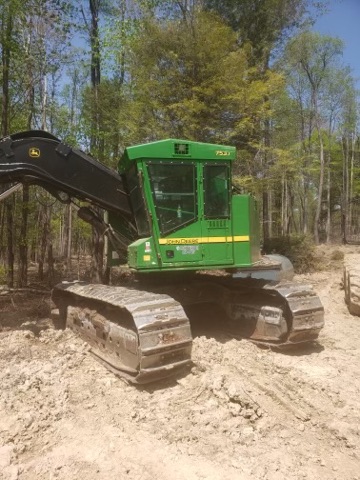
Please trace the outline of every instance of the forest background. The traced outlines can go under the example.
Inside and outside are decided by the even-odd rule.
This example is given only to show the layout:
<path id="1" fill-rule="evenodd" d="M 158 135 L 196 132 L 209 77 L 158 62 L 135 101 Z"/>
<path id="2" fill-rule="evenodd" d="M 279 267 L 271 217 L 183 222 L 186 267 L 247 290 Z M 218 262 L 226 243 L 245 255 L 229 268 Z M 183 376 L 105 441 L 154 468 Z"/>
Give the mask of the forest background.
<path id="1" fill-rule="evenodd" d="M 312 32 L 311 28 L 316 18 L 326 10 L 327 1 L 301 0 L 0 0 L 0 26 L 1 136 L 30 129 L 45 129 L 70 145 L 78 146 L 114 169 L 126 146 L 172 137 L 199 141 L 235 145 L 238 153 L 233 178 L 235 188 L 255 194 L 261 209 L 264 243 L 273 238 L 311 238 L 315 243 L 345 240 L 346 232 L 360 233 L 359 207 L 356 200 L 360 194 L 359 115 L 359 95 L 350 67 L 342 63 L 343 43 L 340 39 Z M 94 275 L 101 279 L 102 247 L 90 226 L 78 219 L 70 205 L 62 205 L 37 187 L 24 187 L 0 204 L 0 284 L 26 286 L 29 261 L 37 266 L 40 279 L 53 277 L 54 258 L 65 259 L 66 268 L 70 268 L 72 257 L 92 253 Z"/>

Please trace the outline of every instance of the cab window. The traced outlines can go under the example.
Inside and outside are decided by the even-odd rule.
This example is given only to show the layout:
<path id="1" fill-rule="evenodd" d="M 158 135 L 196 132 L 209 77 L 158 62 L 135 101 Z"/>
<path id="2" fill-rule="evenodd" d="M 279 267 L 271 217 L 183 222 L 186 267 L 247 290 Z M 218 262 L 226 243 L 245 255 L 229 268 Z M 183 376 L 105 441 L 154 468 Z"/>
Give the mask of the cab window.
<path id="1" fill-rule="evenodd" d="M 196 167 L 194 163 L 186 162 L 176 163 L 162 162 L 148 162 L 148 170 L 156 213 L 161 233 L 166 234 L 190 223 L 197 219 L 197 210 L 196 171 Z"/>
<path id="2" fill-rule="evenodd" d="M 204 165 L 204 213 L 206 218 L 225 218 L 229 217 L 230 211 L 230 197 L 229 193 L 230 177 L 229 165 Z"/>
<path id="3" fill-rule="evenodd" d="M 142 236 L 146 236 L 150 235 L 150 230 L 146 213 L 146 209 L 142 193 L 138 174 L 135 166 L 133 166 L 126 176 L 127 181 L 130 195 L 130 199 L 132 206 L 139 235 Z"/>

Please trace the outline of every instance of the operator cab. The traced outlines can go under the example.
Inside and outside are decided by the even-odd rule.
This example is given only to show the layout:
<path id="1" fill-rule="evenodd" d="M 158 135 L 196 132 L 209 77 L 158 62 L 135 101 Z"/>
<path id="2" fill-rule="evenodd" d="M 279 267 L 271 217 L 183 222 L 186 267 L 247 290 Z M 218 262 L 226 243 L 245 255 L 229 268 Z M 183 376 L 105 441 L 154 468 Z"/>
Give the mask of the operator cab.
<path id="1" fill-rule="evenodd" d="M 138 270 L 181 269 L 217 268 L 217 266 L 234 265 L 240 256 L 247 262 L 251 262 L 249 234 L 249 196 L 243 196 L 245 210 L 242 228 L 238 221 L 234 221 L 234 206 L 239 208 L 231 194 L 231 163 L 235 158 L 236 153 L 234 147 L 176 140 L 166 140 L 127 148 L 119 165 L 119 171 L 126 179 L 132 207 L 138 230 L 139 239 L 129 246 L 128 262 L 130 266 Z"/>

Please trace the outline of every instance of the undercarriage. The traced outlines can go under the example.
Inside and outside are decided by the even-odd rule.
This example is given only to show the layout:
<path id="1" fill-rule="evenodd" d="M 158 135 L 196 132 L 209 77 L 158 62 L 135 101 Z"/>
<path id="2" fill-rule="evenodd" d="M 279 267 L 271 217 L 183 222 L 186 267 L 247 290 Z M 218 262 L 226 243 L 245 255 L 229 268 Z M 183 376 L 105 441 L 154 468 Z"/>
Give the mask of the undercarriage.
<path id="1" fill-rule="evenodd" d="M 193 316 L 202 312 L 206 319 L 207 312 L 214 310 L 219 328 L 234 336 L 240 336 L 262 344 L 279 347 L 315 341 L 324 324 L 324 310 L 319 298 L 310 285 L 301 285 L 290 282 L 267 283 L 257 280 L 234 279 L 230 276 L 195 275 L 184 282 L 147 286 L 135 282 L 127 287 L 96 285 L 81 283 L 63 283 L 54 288 L 53 299 L 59 310 L 59 326 L 72 328 L 91 346 L 92 353 L 110 370 L 132 383 L 147 383 L 178 374 L 192 364 L 191 358 L 192 338 L 191 327 Z"/>

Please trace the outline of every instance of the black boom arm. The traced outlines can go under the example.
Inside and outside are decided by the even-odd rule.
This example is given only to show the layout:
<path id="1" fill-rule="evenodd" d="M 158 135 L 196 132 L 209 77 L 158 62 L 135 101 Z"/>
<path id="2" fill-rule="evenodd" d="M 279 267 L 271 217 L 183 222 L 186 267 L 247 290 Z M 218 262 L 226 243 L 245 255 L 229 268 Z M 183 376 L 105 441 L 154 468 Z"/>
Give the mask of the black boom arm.
<path id="1" fill-rule="evenodd" d="M 0 183 L 12 183 L 17 182 L 40 185 L 61 201 L 65 201 L 73 197 L 87 201 L 104 209 L 112 211 L 132 222 L 132 213 L 129 198 L 120 175 L 106 167 L 82 151 L 69 147 L 54 136 L 44 131 L 29 131 L 11 135 L 0 140 Z"/>

